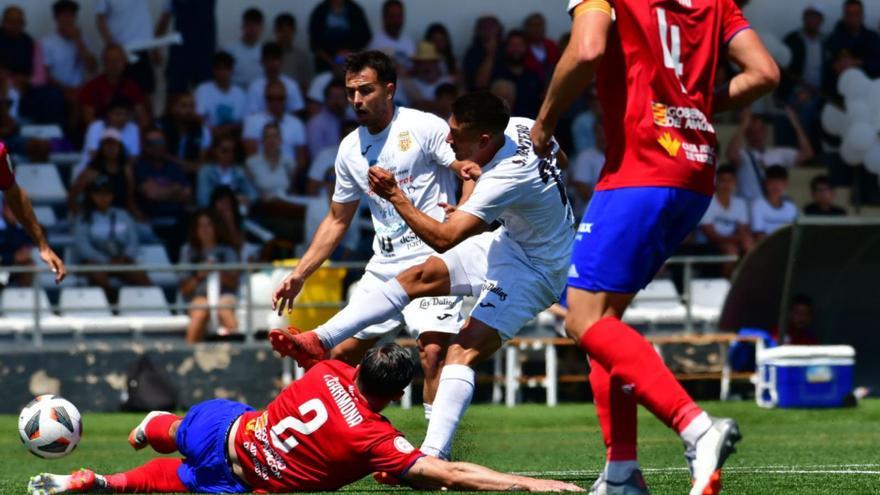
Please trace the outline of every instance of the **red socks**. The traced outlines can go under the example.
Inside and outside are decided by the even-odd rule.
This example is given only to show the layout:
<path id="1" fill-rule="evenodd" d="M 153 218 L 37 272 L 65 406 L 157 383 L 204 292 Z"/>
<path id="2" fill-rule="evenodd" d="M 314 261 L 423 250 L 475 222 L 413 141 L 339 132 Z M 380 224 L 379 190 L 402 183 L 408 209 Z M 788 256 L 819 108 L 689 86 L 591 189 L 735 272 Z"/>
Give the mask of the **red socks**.
<path id="1" fill-rule="evenodd" d="M 174 422 L 184 419 L 172 414 L 163 414 L 155 417 L 149 421 L 145 427 L 145 432 L 147 440 L 151 447 L 158 453 L 167 454 L 177 451 L 177 445 L 176 440 L 173 436 L 169 435 L 169 431 Z"/>
<path id="2" fill-rule="evenodd" d="M 633 394 L 625 392 L 620 381 L 611 377 L 603 366 L 597 360 L 591 360 L 590 385 L 592 389 L 598 417 L 607 451 L 607 458 L 608 462 L 617 461 L 636 461 L 637 441 L 637 403 Z"/>
<path id="3" fill-rule="evenodd" d="M 636 399 L 668 426 L 680 433 L 687 427 L 691 420 L 702 412 L 665 365 L 652 346 L 643 336 L 616 318 L 607 317 L 600 320 L 584 333 L 579 342 L 580 348 L 587 353 L 591 360 L 597 362 L 611 375 L 611 391 L 624 387 L 629 388 Z M 613 419 L 612 431 L 618 426 L 617 419 L 622 423 L 621 428 L 628 430 L 624 422 L 630 420 L 624 415 L 629 413 L 622 398 L 620 417 L 614 410 L 614 394 L 609 393 Z M 634 422 L 635 416 L 633 412 L 632 417 Z"/>
<path id="4" fill-rule="evenodd" d="M 180 480 L 177 474 L 177 470 L 184 460 L 177 458 L 156 458 L 139 467 L 123 473 L 104 476 L 109 488 L 115 493 L 185 493 L 189 490 Z"/>

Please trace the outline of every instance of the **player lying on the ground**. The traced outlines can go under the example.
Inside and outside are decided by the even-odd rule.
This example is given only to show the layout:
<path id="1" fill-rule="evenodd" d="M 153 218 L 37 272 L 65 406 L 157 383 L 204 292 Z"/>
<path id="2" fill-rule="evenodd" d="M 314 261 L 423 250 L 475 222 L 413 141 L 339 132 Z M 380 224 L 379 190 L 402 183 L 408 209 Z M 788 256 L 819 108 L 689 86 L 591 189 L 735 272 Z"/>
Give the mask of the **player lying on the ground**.
<path id="1" fill-rule="evenodd" d="M 566 331 L 590 357 L 590 382 L 607 451 L 607 466 L 592 489 L 596 493 L 648 493 L 637 462 L 637 404 L 641 404 L 681 436 L 693 481 L 691 495 L 711 495 L 720 491 L 720 470 L 741 434 L 733 419 L 712 419 L 693 400 L 666 367 L 649 342 L 620 320 L 635 294 L 647 285 L 672 253 L 697 226 L 712 198 L 718 141 L 711 120 L 711 114 L 750 103 L 773 89 L 779 77 L 777 64 L 771 58 L 733 0 L 570 0 L 568 9 L 573 18 L 571 40 L 557 66 L 531 135 L 539 155 L 552 148 L 551 138 L 562 115 L 595 78 L 608 142 L 603 170 L 577 234 L 571 260 L 567 294 L 569 309 L 565 323 Z M 716 67 L 723 54 L 743 70 L 722 87 L 715 87 Z"/>
<path id="2" fill-rule="evenodd" d="M 183 418 L 166 412 L 151 412 L 131 433 L 128 440 L 136 450 L 149 446 L 163 455 L 179 451 L 184 458 L 158 458 L 125 473 L 101 475 L 85 468 L 70 475 L 40 474 L 30 480 L 28 492 L 33 495 L 45 495 L 70 492 L 160 493 L 183 492 L 206 493 L 285 492 L 324 491 L 335 490 L 375 472 L 385 472 L 416 488 L 494 491 L 584 491 L 574 484 L 499 473 L 475 464 L 446 462 L 426 455 L 413 447 L 379 412 L 393 400 L 399 399 L 415 372 L 410 352 L 395 344 L 369 349 L 357 369 L 334 359 L 321 363 L 285 389 L 263 411 L 256 411 L 245 404 L 219 399 L 196 404 Z"/>
<path id="3" fill-rule="evenodd" d="M 483 169 L 469 199 L 442 223 L 419 211 L 401 190 L 393 174 L 376 166 L 370 170 L 370 186 L 375 193 L 389 201 L 416 235 L 439 253 L 357 299 L 315 331 L 295 335 L 274 329 L 270 334 L 274 349 L 308 367 L 324 357 L 326 350 L 364 326 L 387 319 L 418 297 L 454 294 L 480 296 L 466 323 L 448 349 L 422 451 L 427 454 L 447 458 L 457 425 L 474 393 L 474 367 L 491 356 L 536 315 L 556 301 L 564 286 L 573 238 L 573 216 L 554 156 L 539 158 L 534 152 L 529 134 L 533 120 L 511 116 L 505 103 L 490 93 L 468 93 L 453 103 L 449 140 L 459 160 L 471 159 Z M 497 220 L 503 226 L 486 233 Z"/>

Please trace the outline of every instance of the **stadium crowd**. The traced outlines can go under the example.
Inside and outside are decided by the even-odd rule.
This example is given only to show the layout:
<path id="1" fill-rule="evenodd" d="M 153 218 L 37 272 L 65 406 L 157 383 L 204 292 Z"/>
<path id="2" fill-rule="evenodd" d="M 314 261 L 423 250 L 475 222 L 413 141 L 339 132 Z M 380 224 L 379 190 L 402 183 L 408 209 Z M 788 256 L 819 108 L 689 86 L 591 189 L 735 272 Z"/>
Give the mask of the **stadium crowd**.
<path id="1" fill-rule="evenodd" d="M 257 7 L 244 10 L 237 42 L 218 47 L 215 0 L 168 1 L 154 24 L 147 3 L 137 0 L 97 0 L 96 19 L 79 19 L 76 1 L 58 0 L 52 6 L 56 30 L 50 33 L 29 33 L 23 9 L 7 6 L 0 21 L 0 123 L 0 138 L 22 163 L 45 163 L 52 151 L 82 152 L 81 159 L 72 168 L 62 224 L 72 236 L 69 264 L 133 264 L 141 245 L 162 243 L 173 262 L 232 262 L 243 258 L 265 260 L 298 256 L 325 214 L 333 188 L 335 155 L 340 139 L 357 126 L 347 100 L 342 70 L 346 54 L 371 47 L 394 56 L 400 70 L 396 103 L 450 117 L 452 100 L 465 91 L 488 90 L 506 100 L 515 115 L 534 117 L 568 36 L 552 37 L 540 12 L 527 16 L 519 26 L 505 26 L 492 14 L 477 18 L 463 59 L 457 58 L 448 29 L 441 23 L 431 24 L 419 40 L 404 33 L 408 6 L 399 0 L 388 0 L 382 5 L 381 26 L 370 26 L 363 8 L 355 0 L 325 0 L 317 5 L 305 23 L 286 12 L 268 20 Z M 766 110 L 725 117 L 737 127 L 720 158 L 717 193 L 699 229 L 684 249 L 701 253 L 743 254 L 760 238 L 804 215 L 839 215 L 847 211 L 834 204 L 834 186 L 850 185 L 852 170 L 843 165 L 819 125 L 819 112 L 825 102 L 837 99 L 836 76 L 848 67 L 860 66 L 869 77 L 880 77 L 880 35 L 865 25 L 861 0 L 844 0 L 841 20 L 830 31 L 824 24 L 825 11 L 812 5 L 803 10 L 803 26 L 783 39 L 793 54 L 781 87 Z M 557 137 L 572 159 L 565 176 L 578 217 L 587 205 L 604 162 L 605 134 L 595 93 L 587 93 L 567 113 Z M 32 263 L 30 242 L 6 207 L 0 232 L 0 255 L 5 266 Z M 787 198 L 788 169 L 810 162 L 827 164 L 828 174 L 817 175 L 810 184 L 813 202 L 800 208 Z M 368 258 L 371 233 L 354 231 L 333 256 L 338 260 L 363 260 Z M 159 49 L 128 53 L 123 46 L 172 31 L 180 32 L 184 41 L 163 52 Z M 206 273 L 193 273 L 179 282 L 186 301 L 205 302 Z M 83 41 L 82 30 L 97 29 L 105 45 L 100 53 L 92 53 Z M 63 130 L 61 137 L 37 137 L 22 130 L 34 125 L 54 125 Z M 104 288 L 113 302 L 116 286 L 105 273 L 90 274 L 88 283 Z M 125 285 L 149 285 L 147 274 L 136 270 L 123 276 Z M 298 29 L 308 30 L 308 48 L 294 43 Z M 224 279 L 222 292 L 233 298 L 238 284 Z M 733 74 L 730 64 L 719 65 L 721 80 Z M 8 284 L 30 284 L 30 277 L 16 276 Z M 225 327 L 235 328 L 234 315 L 225 315 Z M 770 126 L 775 130 L 775 145 L 770 142 Z M 165 105 L 154 105 L 162 93 Z"/>

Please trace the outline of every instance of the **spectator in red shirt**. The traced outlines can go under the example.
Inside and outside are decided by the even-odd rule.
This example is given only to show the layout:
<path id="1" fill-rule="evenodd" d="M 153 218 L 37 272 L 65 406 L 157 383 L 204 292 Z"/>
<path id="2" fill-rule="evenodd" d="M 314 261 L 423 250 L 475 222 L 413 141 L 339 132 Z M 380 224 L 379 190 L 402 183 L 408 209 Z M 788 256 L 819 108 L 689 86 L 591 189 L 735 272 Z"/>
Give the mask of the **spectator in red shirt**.
<path id="1" fill-rule="evenodd" d="M 813 307 L 811 298 L 803 294 L 799 294 L 794 296 L 790 304 L 788 319 L 788 327 L 782 339 L 780 339 L 780 330 L 778 326 L 771 330 L 771 336 L 781 345 L 818 345 L 819 343 L 811 329 L 813 318 Z"/>
<path id="2" fill-rule="evenodd" d="M 147 127 L 150 119 L 148 102 L 143 91 L 136 82 L 125 76 L 127 64 L 127 57 L 125 51 L 118 45 L 108 45 L 103 52 L 103 62 L 104 72 L 87 83 L 83 88 L 79 97 L 85 128 L 101 115 L 102 115 L 111 101 L 118 96 L 122 96 L 134 105 L 136 120 L 140 127 Z"/>
<path id="3" fill-rule="evenodd" d="M 530 69 L 540 74 L 545 83 L 549 80 L 555 66 L 558 62 L 560 57 L 560 51 L 557 43 L 546 36 L 546 21 L 544 17 L 541 13 L 535 12 L 526 17 L 523 23 L 523 27 L 529 46 L 529 50 L 526 56 L 526 66 Z"/>

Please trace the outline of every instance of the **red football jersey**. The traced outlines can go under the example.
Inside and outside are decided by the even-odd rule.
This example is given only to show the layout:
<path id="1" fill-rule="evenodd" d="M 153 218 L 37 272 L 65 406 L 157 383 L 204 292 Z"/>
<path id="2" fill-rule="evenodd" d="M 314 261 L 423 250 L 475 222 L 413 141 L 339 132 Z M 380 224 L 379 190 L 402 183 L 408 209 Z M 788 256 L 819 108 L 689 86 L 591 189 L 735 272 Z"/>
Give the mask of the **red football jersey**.
<path id="1" fill-rule="evenodd" d="M 12 187 L 15 183 L 14 169 L 12 159 L 10 154 L 4 143 L 0 142 L 0 191 L 5 191 Z"/>
<path id="2" fill-rule="evenodd" d="M 711 122 L 716 70 L 723 47 L 739 32 L 750 27 L 733 0 L 610 0 L 616 16 L 609 35 L 606 51 L 597 71 L 597 93 L 603 109 L 603 121 L 608 142 L 605 164 L 596 188 L 602 190 L 630 187 L 657 186 L 682 188 L 711 195 L 714 187 L 714 169 L 717 158 L 717 139 Z M 581 3 L 571 0 L 570 10 Z"/>
<path id="3" fill-rule="evenodd" d="M 325 491 L 335 490 L 374 472 L 386 472 L 395 476 L 403 475 L 423 454 L 412 446 L 384 417 L 370 410 L 356 390 L 353 367 L 339 361 L 328 360 L 316 365 L 299 380 L 289 386 L 263 411 L 250 412 L 242 416 L 235 443 L 237 456 L 245 472 L 245 481 L 255 490 L 271 492 Z"/>

